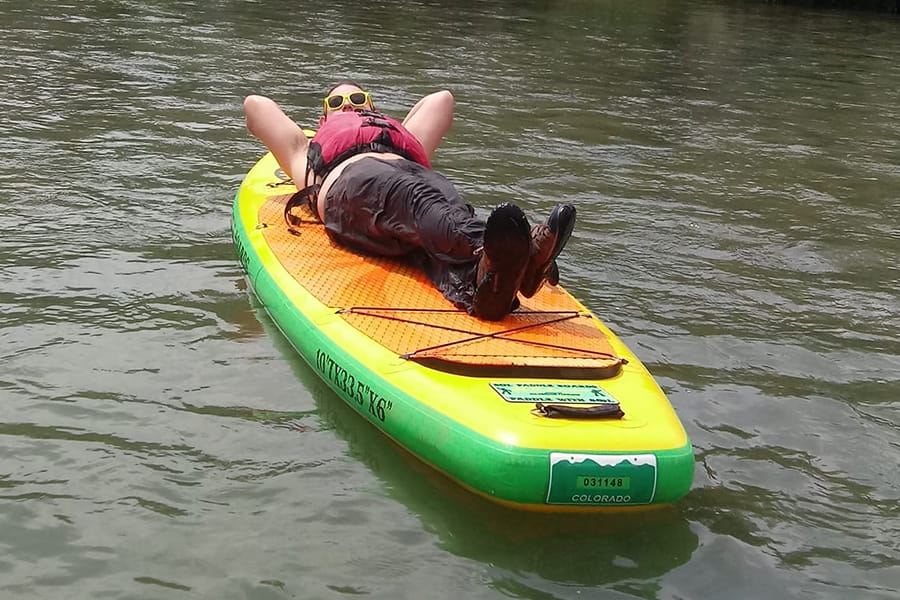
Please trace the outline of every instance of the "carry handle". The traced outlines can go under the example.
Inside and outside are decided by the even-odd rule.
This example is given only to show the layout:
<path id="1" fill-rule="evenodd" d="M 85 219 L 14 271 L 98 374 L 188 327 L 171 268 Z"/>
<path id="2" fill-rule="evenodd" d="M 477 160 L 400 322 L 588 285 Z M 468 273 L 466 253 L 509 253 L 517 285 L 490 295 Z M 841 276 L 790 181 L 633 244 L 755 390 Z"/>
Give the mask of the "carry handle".
<path id="1" fill-rule="evenodd" d="M 552 404 L 545 404 L 537 401 L 534 412 L 542 416 L 550 418 L 602 419 L 619 419 L 623 418 L 625 414 L 621 409 L 619 403 L 608 403 L 581 408 L 568 405 Z"/>

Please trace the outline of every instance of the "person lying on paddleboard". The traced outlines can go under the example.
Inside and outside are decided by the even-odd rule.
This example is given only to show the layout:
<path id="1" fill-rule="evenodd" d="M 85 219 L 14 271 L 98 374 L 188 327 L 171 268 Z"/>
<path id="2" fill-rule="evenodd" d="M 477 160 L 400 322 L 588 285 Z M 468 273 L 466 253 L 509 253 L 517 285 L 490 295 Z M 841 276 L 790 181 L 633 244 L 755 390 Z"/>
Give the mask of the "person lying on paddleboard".
<path id="1" fill-rule="evenodd" d="M 452 122 L 454 98 L 449 91 L 439 91 L 421 98 L 401 122 L 376 111 L 370 95 L 354 82 L 341 82 L 326 92 L 317 132 L 312 139 L 268 97 L 248 95 L 243 104 L 248 130 L 268 147 L 283 170 L 301 190 L 295 197 L 305 200 L 335 243 L 364 254 L 406 258 L 421 268 L 446 298 L 456 306 L 483 320 L 500 320 L 519 306 L 518 293 L 531 298 L 548 279 L 553 285 L 559 281 L 556 260 L 574 228 L 575 208 L 565 203 L 556 207 L 546 222 L 531 227 L 522 209 L 508 202 L 497 206 L 485 221 L 476 217 L 473 207 L 465 202 L 450 181 L 431 168 L 430 159 Z M 289 203 L 285 215 L 291 218 Z"/>

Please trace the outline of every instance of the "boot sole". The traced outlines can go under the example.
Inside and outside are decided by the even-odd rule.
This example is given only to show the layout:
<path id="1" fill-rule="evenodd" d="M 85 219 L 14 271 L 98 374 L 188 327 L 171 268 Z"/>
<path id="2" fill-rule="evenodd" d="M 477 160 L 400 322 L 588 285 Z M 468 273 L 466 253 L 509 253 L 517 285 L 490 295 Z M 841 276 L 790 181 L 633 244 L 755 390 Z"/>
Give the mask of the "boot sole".
<path id="1" fill-rule="evenodd" d="M 524 281 L 521 290 L 525 297 L 532 297 L 540 288 L 542 283 L 546 279 L 555 285 L 559 279 L 558 269 L 555 265 L 555 261 L 562 251 L 574 230 L 576 210 L 573 205 L 566 204 L 556 207 L 549 217 L 547 224 L 551 232 L 556 236 L 553 249 L 547 261 L 535 270 L 535 275 L 532 281 Z"/>
<path id="2" fill-rule="evenodd" d="M 506 202 L 497 207 L 488 218 L 485 228 L 483 250 L 492 269 L 478 282 L 473 301 L 474 314 L 481 319 L 493 321 L 500 320 L 510 313 L 527 264 L 530 246 L 530 229 L 527 219 L 521 209 Z"/>

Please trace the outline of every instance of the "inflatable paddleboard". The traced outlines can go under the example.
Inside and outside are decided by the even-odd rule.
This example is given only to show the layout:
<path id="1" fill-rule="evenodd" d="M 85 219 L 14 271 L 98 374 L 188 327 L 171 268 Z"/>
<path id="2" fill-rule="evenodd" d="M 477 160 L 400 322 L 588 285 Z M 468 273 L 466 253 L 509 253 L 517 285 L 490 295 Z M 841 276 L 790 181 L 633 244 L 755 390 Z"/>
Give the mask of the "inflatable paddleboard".
<path id="1" fill-rule="evenodd" d="M 290 231 L 284 221 L 285 204 L 297 190 L 270 153 L 252 167 L 234 198 L 233 242 L 253 290 L 284 335 L 321 378 L 365 419 L 418 458 L 475 493 L 516 508 L 560 512 L 644 507 L 675 502 L 690 490 L 694 468 L 692 445 L 672 406 L 642 363 L 598 318 L 560 286 L 544 286 L 532 299 L 523 299 L 519 309 L 500 322 L 483 322 L 453 307 L 420 271 L 398 260 L 357 255 L 332 243 L 313 214 L 294 208 L 302 222 Z"/>

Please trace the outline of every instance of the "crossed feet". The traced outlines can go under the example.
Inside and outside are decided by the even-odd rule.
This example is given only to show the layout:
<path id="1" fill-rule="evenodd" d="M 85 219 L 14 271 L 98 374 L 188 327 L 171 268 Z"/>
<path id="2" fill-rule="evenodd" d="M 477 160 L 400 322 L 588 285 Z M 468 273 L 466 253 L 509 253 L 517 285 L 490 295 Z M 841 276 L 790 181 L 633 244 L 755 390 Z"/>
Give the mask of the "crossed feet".
<path id="1" fill-rule="evenodd" d="M 473 314 L 481 319 L 493 321 L 500 320 L 518 307 L 518 292 L 528 298 L 532 297 L 547 280 L 553 285 L 559 282 L 559 274 L 556 260 L 571 235 L 574 225 L 576 212 L 574 206 L 566 204 L 556 206 L 546 222 L 529 227 L 528 221 L 521 209 L 510 203 L 504 203 L 495 208 L 486 222 L 482 252 L 476 275 L 476 289 L 473 302 Z"/>

